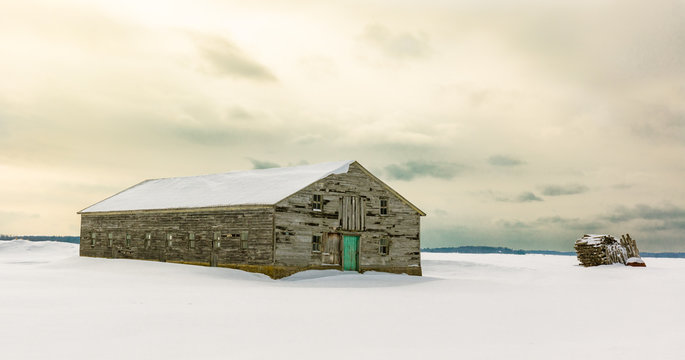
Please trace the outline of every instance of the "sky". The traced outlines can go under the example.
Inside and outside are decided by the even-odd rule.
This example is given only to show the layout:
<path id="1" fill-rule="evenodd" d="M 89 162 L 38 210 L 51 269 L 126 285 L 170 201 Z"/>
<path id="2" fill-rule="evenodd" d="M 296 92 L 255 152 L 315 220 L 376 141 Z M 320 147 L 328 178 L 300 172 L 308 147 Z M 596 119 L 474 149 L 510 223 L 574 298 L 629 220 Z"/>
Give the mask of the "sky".
<path id="1" fill-rule="evenodd" d="M 194 175 L 351 159 L 360 163 L 428 214 L 422 222 L 422 247 L 486 245 L 528 249 L 571 250 L 575 239 L 587 233 L 631 234 L 642 251 L 685 251 L 685 54 L 685 1 L 618 1 L 462 0 L 232 1 L 194 0 L 164 1 L 104 0 L 20 1 L 0 0 L 0 233 L 22 235 L 78 235 L 81 218 L 75 212 L 145 179 Z"/>

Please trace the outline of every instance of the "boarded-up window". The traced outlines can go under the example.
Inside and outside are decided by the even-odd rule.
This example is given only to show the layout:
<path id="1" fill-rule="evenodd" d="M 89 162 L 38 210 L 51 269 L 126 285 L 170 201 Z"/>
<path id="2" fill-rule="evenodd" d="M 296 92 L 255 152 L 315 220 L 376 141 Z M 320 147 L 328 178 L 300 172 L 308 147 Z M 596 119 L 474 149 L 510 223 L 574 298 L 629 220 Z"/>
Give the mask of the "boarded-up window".
<path id="1" fill-rule="evenodd" d="M 381 198 L 380 201 L 380 214 L 383 215 L 387 215 L 388 213 L 388 199 L 386 198 Z"/>
<path id="2" fill-rule="evenodd" d="M 315 211 L 322 211 L 323 207 L 323 202 L 322 195 L 318 194 L 314 194 L 313 196 L 312 205 L 312 209 Z"/>
<path id="3" fill-rule="evenodd" d="M 389 240 L 387 239 L 380 239 L 379 246 L 379 254 L 384 255 L 388 255 L 389 253 Z"/>
<path id="4" fill-rule="evenodd" d="M 344 230 L 357 230 L 355 231 L 365 230 L 365 204 L 364 199 L 357 196 L 345 196 L 341 198 L 341 206 L 339 214 L 340 227 Z"/>
<path id="5" fill-rule="evenodd" d="M 320 252 L 321 250 L 322 236 L 320 235 L 313 235 L 312 238 L 312 251 L 316 252 Z"/>
<path id="6" fill-rule="evenodd" d="M 248 231 L 241 231 L 240 236 L 240 243 L 241 249 L 247 249 L 248 247 Z"/>

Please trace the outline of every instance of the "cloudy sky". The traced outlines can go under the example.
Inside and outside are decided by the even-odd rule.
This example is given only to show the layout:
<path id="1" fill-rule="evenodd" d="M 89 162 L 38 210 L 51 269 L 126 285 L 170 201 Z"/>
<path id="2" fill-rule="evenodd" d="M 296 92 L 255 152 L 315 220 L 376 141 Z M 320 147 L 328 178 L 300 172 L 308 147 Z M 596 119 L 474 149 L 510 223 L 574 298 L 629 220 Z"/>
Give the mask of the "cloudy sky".
<path id="1" fill-rule="evenodd" d="M 530 249 L 570 250 L 575 239 L 585 233 L 631 233 L 643 251 L 685 251 L 685 5 L 684 1 L 576 1 L 432 0 L 258 1 L 187 0 L 174 2 L 126 0 L 0 1 L 0 234 L 76 235 L 79 231 L 79 210 L 144 179 L 351 159 L 357 160 L 429 214 L 422 221 L 422 245 L 427 247 L 481 244 Z"/>

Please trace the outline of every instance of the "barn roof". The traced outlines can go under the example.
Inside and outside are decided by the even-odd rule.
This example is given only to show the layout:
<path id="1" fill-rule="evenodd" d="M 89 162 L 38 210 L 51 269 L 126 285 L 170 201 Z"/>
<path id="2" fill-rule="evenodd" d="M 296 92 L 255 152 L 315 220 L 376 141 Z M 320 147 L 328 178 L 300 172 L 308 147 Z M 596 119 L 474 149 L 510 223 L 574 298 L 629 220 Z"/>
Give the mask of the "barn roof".
<path id="1" fill-rule="evenodd" d="M 313 183 L 330 175 L 347 173 L 350 165 L 356 161 L 341 161 L 282 168 L 263 169 L 197 176 L 156 179 L 146 180 L 82 210 L 78 213 L 116 212 L 123 211 L 220 207 L 249 205 L 273 205 Z M 426 214 L 357 163 L 360 169 L 385 187 L 421 215 Z"/>
<path id="2" fill-rule="evenodd" d="M 332 174 L 347 173 L 349 165 L 355 161 L 338 161 L 309 165 L 281 168 L 262 169 L 196 176 L 167 178 L 146 180 L 82 210 L 79 213 L 192 208 L 217 207 L 244 205 L 272 205 L 313 183 Z"/>

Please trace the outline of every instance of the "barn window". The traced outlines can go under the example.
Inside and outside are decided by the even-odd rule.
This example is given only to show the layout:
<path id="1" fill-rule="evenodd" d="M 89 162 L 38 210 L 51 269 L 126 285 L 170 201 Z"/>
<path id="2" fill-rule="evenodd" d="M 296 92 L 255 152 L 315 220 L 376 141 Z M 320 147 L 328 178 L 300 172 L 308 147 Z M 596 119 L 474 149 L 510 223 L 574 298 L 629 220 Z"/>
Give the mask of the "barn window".
<path id="1" fill-rule="evenodd" d="M 381 198 L 380 201 L 380 214 L 383 215 L 387 215 L 388 213 L 388 199 L 386 198 Z"/>
<path id="2" fill-rule="evenodd" d="M 312 238 L 312 251 L 315 252 L 319 252 L 321 251 L 321 247 L 322 237 L 321 235 L 313 235 Z"/>
<path id="3" fill-rule="evenodd" d="M 145 238 L 147 239 L 145 240 L 151 240 L 151 233 L 147 233 Z"/>
<path id="4" fill-rule="evenodd" d="M 93 246 L 94 248 L 95 244 L 97 235 L 94 231 L 91 235 L 91 246 Z"/>
<path id="5" fill-rule="evenodd" d="M 388 255 L 389 253 L 389 240 L 387 239 L 381 239 L 379 243 L 379 254 L 382 255 Z"/>
<path id="6" fill-rule="evenodd" d="M 240 243 L 241 249 L 247 249 L 248 247 L 248 231 L 241 231 L 240 236 Z"/>
<path id="7" fill-rule="evenodd" d="M 315 211 L 322 211 L 323 207 L 323 202 L 322 195 L 318 194 L 314 194 L 313 196 L 312 205 L 312 209 Z"/>
<path id="8" fill-rule="evenodd" d="M 131 246 L 131 236 L 130 234 L 126 234 L 126 246 L 129 247 Z"/>
<path id="9" fill-rule="evenodd" d="M 213 240 L 220 240 L 221 234 L 220 232 L 214 232 Z"/>
<path id="10" fill-rule="evenodd" d="M 145 246 L 146 248 L 150 248 L 151 244 L 151 239 L 147 238 L 145 241 Z"/>
<path id="11" fill-rule="evenodd" d="M 173 238 L 172 234 L 167 234 L 166 238 L 167 242 L 167 247 L 171 248 L 173 244 Z"/>
<path id="12" fill-rule="evenodd" d="M 221 245 L 220 240 L 214 240 L 213 243 L 213 248 L 217 249 L 220 248 Z"/>
<path id="13" fill-rule="evenodd" d="M 189 232 L 189 246 L 191 249 L 195 248 L 195 236 L 194 232 Z"/>
<path id="14" fill-rule="evenodd" d="M 113 245 L 113 240 L 114 239 L 110 238 L 108 240 L 108 247 L 112 247 Z"/>

